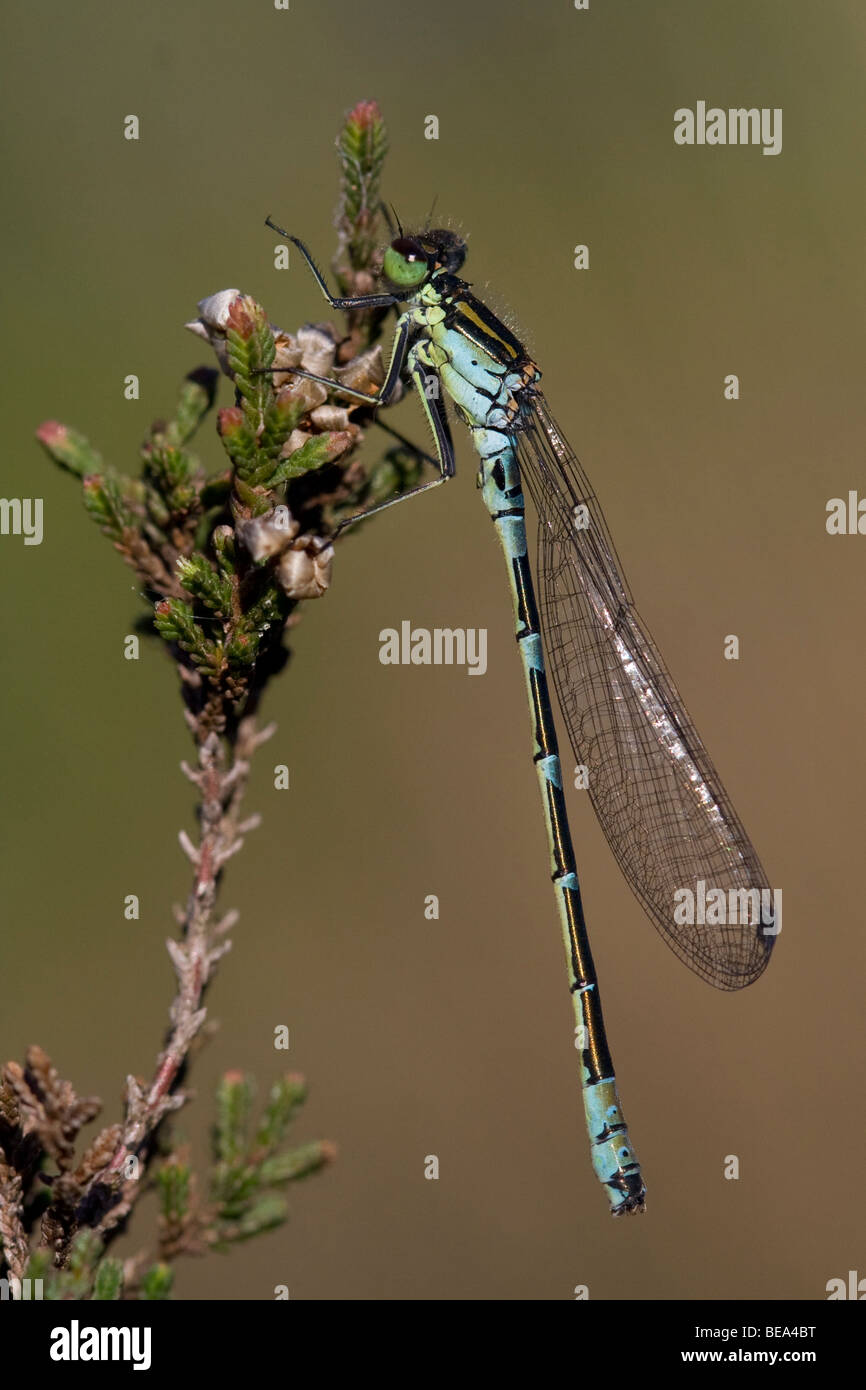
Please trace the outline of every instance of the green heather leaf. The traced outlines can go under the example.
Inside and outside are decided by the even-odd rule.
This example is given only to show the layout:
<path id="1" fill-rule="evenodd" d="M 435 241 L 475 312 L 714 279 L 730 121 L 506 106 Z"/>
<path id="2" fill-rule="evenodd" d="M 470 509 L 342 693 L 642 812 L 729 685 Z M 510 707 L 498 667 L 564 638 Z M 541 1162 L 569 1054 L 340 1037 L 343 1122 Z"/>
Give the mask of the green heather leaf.
<path id="1" fill-rule="evenodd" d="M 198 552 L 188 557 L 181 557 L 177 563 L 177 571 L 183 587 L 197 598 L 206 606 L 222 616 L 230 617 L 232 609 L 233 591 L 231 581 L 215 571 L 208 558 Z"/>
<path id="2" fill-rule="evenodd" d="M 93 1300 L 107 1301 L 120 1299 L 123 1287 L 123 1265 L 118 1259 L 106 1258 L 97 1267 L 92 1296 Z"/>
<path id="3" fill-rule="evenodd" d="M 271 1089 L 267 1104 L 262 1115 L 256 1135 L 256 1148 L 271 1151 L 280 1143 L 291 1120 L 296 1111 L 303 1103 L 307 1094 L 307 1087 L 304 1078 L 296 1075 L 288 1075 L 275 1082 Z"/>
<path id="4" fill-rule="evenodd" d="M 247 420 L 242 410 L 238 407 L 230 407 L 219 411 L 217 419 L 219 436 L 232 464 L 241 477 L 245 477 L 247 472 L 256 466 L 257 452 L 255 430 Z"/>
<path id="5" fill-rule="evenodd" d="M 224 1248 L 228 1245 L 250 1238 L 265 1231 L 276 1228 L 285 1223 L 288 1215 L 288 1208 L 283 1199 L 275 1195 L 268 1195 L 255 1204 L 245 1216 L 230 1225 L 218 1228 L 216 1241 Z"/>
<path id="6" fill-rule="evenodd" d="M 252 1198 L 256 1195 L 261 1184 L 259 1167 L 243 1160 L 232 1164 L 219 1164 L 211 1172 L 211 1200 L 219 1207 L 221 1218 L 228 1220 L 240 1219 L 246 1211 Z"/>
<path id="7" fill-rule="evenodd" d="M 272 489 L 283 482 L 299 477 L 328 463 L 345 450 L 345 445 L 341 448 L 335 449 L 331 432 L 313 436 L 286 458 L 282 459 L 268 479 L 268 486 Z"/>
<path id="8" fill-rule="evenodd" d="M 266 1159 L 261 1165 L 261 1177 L 263 1185 L 270 1186 L 284 1183 L 308 1176 L 326 1165 L 331 1160 L 331 1150 L 329 1145 L 316 1141 L 282 1154 L 278 1154 Z"/>
<path id="9" fill-rule="evenodd" d="M 150 1267 L 143 1276 L 139 1295 L 139 1300 L 150 1301 L 160 1301 L 169 1299 L 173 1283 L 173 1272 L 167 1264 L 159 1263 Z"/>
<path id="10" fill-rule="evenodd" d="M 305 404 L 303 397 L 298 393 L 286 390 L 270 402 L 265 409 L 263 428 L 258 440 L 259 451 L 267 459 L 273 461 L 278 459 L 282 449 L 304 412 Z"/>
<path id="11" fill-rule="evenodd" d="M 253 1079 L 233 1070 L 222 1077 L 216 1092 L 217 1116 L 212 1138 L 214 1157 L 219 1162 L 231 1163 L 242 1156 L 246 1150 L 249 1120 L 254 1092 Z"/>
<path id="12" fill-rule="evenodd" d="M 220 373 L 213 368 L 199 368 L 186 377 L 181 388 L 175 419 L 168 424 L 165 434 L 168 442 L 174 445 L 182 445 L 192 437 L 200 425 L 204 417 L 213 405 Z"/>
<path id="13" fill-rule="evenodd" d="M 288 601 L 285 595 L 273 582 L 269 582 L 267 587 L 255 602 L 248 607 L 240 625 L 242 631 L 248 634 L 253 632 L 261 634 L 266 627 L 276 622 L 283 622 L 288 612 Z"/>
<path id="14" fill-rule="evenodd" d="M 100 474 L 103 469 L 102 458 L 85 437 L 70 427 L 54 421 L 45 421 L 36 432 L 36 436 L 51 458 L 61 467 L 77 476 L 82 478 L 89 474 Z"/>
<path id="15" fill-rule="evenodd" d="M 154 608 L 154 626 L 165 640 L 177 643 L 182 649 L 191 653 L 195 662 L 215 669 L 219 666 L 221 658 L 221 645 L 207 638 L 197 624 L 191 607 L 182 600 L 172 598 L 161 600 Z"/>
<path id="16" fill-rule="evenodd" d="M 104 533 L 115 539 L 120 538 L 124 530 L 135 528 L 135 518 L 125 507 L 118 478 L 111 474 L 89 475 L 83 480 L 83 500 L 85 508 L 93 520 L 100 526 Z"/>
<path id="17" fill-rule="evenodd" d="M 173 1224 L 185 1217 L 189 1209 L 192 1171 L 189 1166 L 175 1159 L 162 1165 L 157 1176 L 157 1183 L 161 1210 L 165 1219 Z"/>
<path id="18" fill-rule="evenodd" d="M 259 653 L 261 642 L 260 633 L 256 631 L 242 632 L 237 630 L 225 644 L 225 656 L 230 665 L 241 669 L 251 666 L 255 661 Z"/>
<path id="19" fill-rule="evenodd" d="M 388 146 L 386 129 L 376 102 L 360 102 L 347 116 L 337 143 L 341 176 L 341 192 L 337 218 L 356 229 L 359 222 L 377 209 L 380 198 L 379 183 Z M 367 262 L 352 257 L 352 266 L 358 268 Z"/>

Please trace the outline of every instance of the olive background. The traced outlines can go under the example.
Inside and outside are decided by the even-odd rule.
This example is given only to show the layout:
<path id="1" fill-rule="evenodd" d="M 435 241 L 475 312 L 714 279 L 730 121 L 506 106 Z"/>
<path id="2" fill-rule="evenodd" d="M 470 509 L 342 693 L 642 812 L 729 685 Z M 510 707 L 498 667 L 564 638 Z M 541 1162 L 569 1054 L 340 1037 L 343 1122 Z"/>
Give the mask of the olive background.
<path id="1" fill-rule="evenodd" d="M 2 1059 L 38 1041 L 81 1092 L 106 1098 L 105 1123 L 117 1118 L 124 1075 L 152 1072 L 173 982 L 164 943 L 189 877 L 176 832 L 192 828 L 192 793 L 177 766 L 190 751 L 172 669 L 156 642 L 125 662 L 122 641 L 144 608 L 129 572 L 82 511 L 76 483 L 49 464 L 32 435 L 44 417 L 75 425 L 117 466 L 131 470 L 148 421 L 171 410 L 181 376 L 207 358 L 183 326 L 200 298 L 230 284 L 251 292 L 286 329 L 328 314 L 299 258 L 278 272 L 268 212 L 330 260 L 337 170 L 333 144 L 344 112 L 365 97 L 379 101 L 392 141 L 384 188 L 406 226 L 435 213 L 469 237 L 466 276 L 538 358 L 551 405 L 596 486 L 633 591 L 784 903 L 784 929 L 765 977 L 738 996 L 712 991 L 668 953 L 622 878 L 582 793 L 569 792 L 572 825 L 620 1092 L 650 1193 L 646 1216 L 613 1223 L 587 1160 L 569 1003 L 502 559 L 475 487 L 473 450 L 457 428 L 458 480 L 382 517 L 338 546 L 331 592 L 303 610 L 290 665 L 265 702 L 280 731 L 258 758 L 246 806 L 264 820 L 228 871 L 222 900 L 243 914 L 207 1004 L 222 1028 L 194 1066 L 196 1097 L 179 1122 L 202 1163 L 217 1077 L 230 1066 L 255 1072 L 262 1093 L 286 1065 L 307 1075 L 311 1091 L 293 1136 L 334 1140 L 339 1161 L 289 1192 L 291 1223 L 237 1251 L 178 1266 L 178 1298 L 267 1299 L 284 1283 L 294 1299 L 569 1299 L 580 1284 L 596 1299 L 824 1299 L 827 1281 L 863 1267 L 863 570 L 866 536 L 827 536 L 826 502 L 866 486 L 864 471 L 862 85 L 866 21 L 855 3 L 793 0 L 570 4 L 293 0 L 285 12 L 264 2 L 8 4 L 1 105 L 4 161 L 3 495 L 44 497 L 44 544 L 2 536 Z M 673 111 L 697 104 L 784 108 L 783 150 L 675 146 Z M 417 627 L 486 627 L 489 671 L 381 666 L 378 633 L 407 619 Z M 147 1198 L 122 1250 L 153 1241 L 154 1206 Z M 391 418 L 423 440 L 423 415 L 410 399 Z M 210 422 L 197 441 L 209 469 L 224 460 Z M 123 920 L 125 894 L 141 895 L 141 920 Z M 141 401 L 123 400 L 126 373 L 140 374 Z M 290 766 L 291 791 L 274 791 L 273 765 Z M 291 1029 L 289 1056 L 272 1048 L 278 1024 Z M 140 116 L 140 141 L 122 138 L 126 114 Z M 726 373 L 739 375 L 740 401 L 723 399 Z M 574 246 L 590 246 L 590 270 L 573 269 Z M 726 635 L 740 637 L 740 660 L 723 659 Z M 439 895 L 440 919 L 425 920 L 426 895 Z M 724 1178 L 726 1155 L 739 1157 L 739 1179 Z M 439 1181 L 424 1179 L 429 1154 L 439 1158 Z"/>

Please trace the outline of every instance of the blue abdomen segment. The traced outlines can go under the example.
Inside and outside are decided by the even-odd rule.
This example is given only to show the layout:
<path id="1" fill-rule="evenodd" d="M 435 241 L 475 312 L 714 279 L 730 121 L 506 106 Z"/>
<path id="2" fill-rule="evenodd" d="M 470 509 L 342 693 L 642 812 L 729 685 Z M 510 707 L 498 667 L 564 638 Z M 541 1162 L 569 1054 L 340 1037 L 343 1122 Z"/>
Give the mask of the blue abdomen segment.
<path id="1" fill-rule="evenodd" d="M 637 1196 L 639 1203 L 643 1205 L 643 1186 L 638 1161 L 632 1149 L 617 1090 L 615 1077 L 611 1076 L 585 1086 L 583 1092 L 584 1110 L 590 1142 L 591 1159 L 596 1176 L 607 1189 L 614 1215 L 635 1208 L 627 1205 L 630 1197 Z"/>

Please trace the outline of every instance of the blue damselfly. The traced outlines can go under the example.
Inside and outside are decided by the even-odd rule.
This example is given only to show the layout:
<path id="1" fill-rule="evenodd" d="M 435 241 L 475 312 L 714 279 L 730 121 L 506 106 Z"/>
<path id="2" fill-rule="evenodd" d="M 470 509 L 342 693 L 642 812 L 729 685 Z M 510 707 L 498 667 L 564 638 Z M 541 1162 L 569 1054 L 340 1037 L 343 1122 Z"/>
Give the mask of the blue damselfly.
<path id="1" fill-rule="evenodd" d="M 664 939 L 692 970 L 719 989 L 735 990 L 754 982 L 767 964 L 779 924 L 769 907 L 770 889 L 764 871 L 652 639 L 636 611 L 596 496 L 539 389 L 540 372 L 522 344 L 458 276 L 466 255 L 465 242 L 444 228 L 395 238 L 383 256 L 384 293 L 358 297 L 333 297 L 305 245 L 268 220 L 268 225 L 298 247 L 329 304 L 337 310 L 396 308 L 399 312 L 391 356 L 379 395 L 369 395 L 313 375 L 339 392 L 375 406 L 388 404 L 402 379 L 415 384 L 435 440 L 439 476 L 348 519 L 344 526 L 448 480 L 456 467 L 441 385 L 470 432 L 480 460 L 480 488 L 504 549 L 533 730 L 533 756 L 541 788 L 557 905 L 565 944 L 581 1061 L 583 1101 L 595 1172 L 607 1191 L 613 1214 L 644 1209 L 645 1186 L 625 1125 L 605 1031 L 566 812 L 557 742 L 545 668 L 546 653 L 577 763 L 587 770 L 591 802 L 623 873 Z M 537 508 L 539 604 L 536 599 L 528 555 L 522 478 Z M 705 884 L 741 912 L 681 914 L 677 905 L 705 894 Z"/>

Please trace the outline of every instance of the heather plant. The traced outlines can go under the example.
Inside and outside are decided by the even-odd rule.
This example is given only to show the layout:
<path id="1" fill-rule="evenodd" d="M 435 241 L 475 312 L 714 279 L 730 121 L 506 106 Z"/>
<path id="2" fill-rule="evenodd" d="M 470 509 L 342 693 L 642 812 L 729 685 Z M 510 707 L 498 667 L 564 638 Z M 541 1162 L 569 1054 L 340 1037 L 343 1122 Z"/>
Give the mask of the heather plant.
<path id="1" fill-rule="evenodd" d="M 258 718 L 268 688 L 287 663 L 286 641 L 300 605 L 327 593 L 340 521 L 413 485 L 423 457 L 401 442 L 381 451 L 359 449 L 374 415 L 296 369 L 370 393 L 385 380 L 379 338 L 383 315 L 352 311 L 341 325 L 319 324 L 290 333 L 275 327 L 253 297 L 227 289 L 201 301 L 189 327 L 216 355 L 217 366 L 197 367 L 184 379 L 172 418 L 155 422 L 139 452 L 137 472 L 125 474 L 104 463 L 88 439 L 70 426 L 48 421 L 36 433 L 52 460 L 81 483 L 84 508 L 135 575 L 151 606 L 142 627 L 164 647 L 176 670 L 193 754 L 181 767 L 197 791 L 197 835 L 180 832 L 180 843 L 192 866 L 187 903 L 175 909 L 179 931 L 167 944 L 175 978 L 167 1032 L 149 1078 L 125 1077 L 123 1115 L 80 1146 L 79 1133 L 102 1112 L 99 1099 L 79 1096 L 39 1045 L 28 1047 L 23 1065 L 11 1060 L 0 1075 L 0 1280 L 13 1297 L 40 1296 L 57 1299 L 169 1298 L 178 1256 L 228 1248 L 285 1222 L 287 1185 L 321 1169 L 335 1154 L 329 1142 L 288 1143 L 288 1131 L 305 1099 L 305 1082 L 294 1074 L 274 1079 L 256 1115 L 254 1079 L 228 1070 L 218 1087 L 210 1169 L 197 1174 L 173 1118 L 189 1101 L 190 1063 L 212 1028 L 205 999 L 239 916 L 220 907 L 225 866 L 259 822 L 242 809 L 252 758 L 275 729 Z M 378 190 L 388 141 L 376 103 L 364 101 L 348 114 L 337 141 L 340 175 L 334 272 L 344 294 L 367 293 L 376 282 L 384 224 Z M 156 1240 L 122 1261 L 111 1252 L 146 1190 L 159 1196 Z M 229 378 L 234 395 L 214 416 L 223 460 L 209 469 L 197 453 L 215 409 L 221 376 Z"/>

